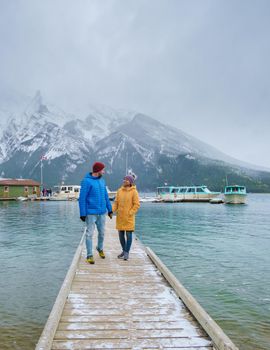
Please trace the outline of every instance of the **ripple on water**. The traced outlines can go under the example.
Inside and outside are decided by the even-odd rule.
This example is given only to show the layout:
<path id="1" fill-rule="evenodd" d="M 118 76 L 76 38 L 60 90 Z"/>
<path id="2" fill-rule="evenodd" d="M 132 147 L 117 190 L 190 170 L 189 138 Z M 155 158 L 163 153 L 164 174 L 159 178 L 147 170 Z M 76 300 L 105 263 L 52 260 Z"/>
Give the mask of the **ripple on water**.
<path id="1" fill-rule="evenodd" d="M 270 234 L 269 230 L 270 224 L 270 195 L 249 195 L 249 205 L 243 206 L 213 206 L 209 204 L 190 203 L 178 205 L 151 204 L 144 205 L 138 216 L 141 220 L 137 220 L 137 232 L 144 243 L 152 248 L 185 286 L 189 290 L 239 347 L 242 350 L 270 350 L 270 332 L 269 317 L 270 263 L 269 244 Z"/>
<path id="2" fill-rule="evenodd" d="M 249 204 L 245 206 L 212 205 L 205 203 L 153 204 L 144 202 L 137 216 L 137 236 L 155 251 L 183 284 L 195 297 L 239 347 L 242 350 L 270 350 L 270 326 L 269 322 L 270 306 L 269 292 L 270 288 L 270 215 L 270 195 L 249 195 Z M 43 203 L 33 202 L 14 203 L 0 203 L 0 293 L 1 297 L 0 312 L 0 338 L 1 350 L 28 350 L 34 348 L 53 304 L 82 234 L 82 226 L 78 219 L 78 204 L 73 202 Z"/>
<path id="3" fill-rule="evenodd" d="M 0 203 L 0 293 L 1 297 L 0 312 L 0 339 L 1 349 L 32 349 L 37 342 L 65 275 L 81 236 L 82 232 L 82 227 L 78 219 L 78 203 L 48 203 L 28 202 L 18 203 L 12 202 Z"/>

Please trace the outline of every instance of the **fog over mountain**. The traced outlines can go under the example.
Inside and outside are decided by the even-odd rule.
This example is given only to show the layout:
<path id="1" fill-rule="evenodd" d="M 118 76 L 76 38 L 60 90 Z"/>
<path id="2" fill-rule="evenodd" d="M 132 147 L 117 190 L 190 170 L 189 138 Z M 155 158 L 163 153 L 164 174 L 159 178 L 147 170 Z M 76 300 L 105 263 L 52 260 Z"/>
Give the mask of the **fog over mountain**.
<path id="1" fill-rule="evenodd" d="M 118 186 L 127 170 L 135 172 L 138 176 L 138 186 L 143 190 L 154 190 L 156 186 L 161 185 L 165 182 L 173 184 L 205 184 L 215 188 L 221 189 L 227 176 L 234 180 L 250 186 L 250 190 L 265 191 L 269 189 L 268 181 L 270 174 L 255 166 L 230 157 L 215 148 L 184 132 L 171 126 L 161 123 L 155 119 L 140 112 L 116 110 L 107 106 L 89 106 L 89 112 L 83 115 L 65 112 L 60 108 L 45 101 L 38 90 L 33 98 L 23 97 L 19 94 L 12 93 L 0 96 L 1 103 L 2 123 L 0 142 L 0 173 L 2 177 L 21 177 L 40 178 L 40 160 L 44 155 L 44 179 L 45 185 L 50 186 L 65 182 L 79 183 L 85 173 L 89 171 L 92 162 L 98 160 L 104 161 L 106 165 L 108 183 L 114 188 Z"/>
<path id="2" fill-rule="evenodd" d="M 160 0 L 118 0 L 102 1 L 98 0 L 18 1 L 0 1 L 0 91 L 15 89 L 31 98 L 39 88 L 46 100 L 83 120 L 90 111 L 88 103 L 118 107 L 148 115 L 164 124 L 168 124 L 213 146 L 233 157 L 254 164 L 270 168 L 269 145 L 270 67 L 268 58 L 270 53 L 270 2 L 266 0 L 255 1 L 245 0 L 232 1 L 196 0 L 172 0 L 168 2 Z M 0 117 L 4 116 L 0 103 Z"/>

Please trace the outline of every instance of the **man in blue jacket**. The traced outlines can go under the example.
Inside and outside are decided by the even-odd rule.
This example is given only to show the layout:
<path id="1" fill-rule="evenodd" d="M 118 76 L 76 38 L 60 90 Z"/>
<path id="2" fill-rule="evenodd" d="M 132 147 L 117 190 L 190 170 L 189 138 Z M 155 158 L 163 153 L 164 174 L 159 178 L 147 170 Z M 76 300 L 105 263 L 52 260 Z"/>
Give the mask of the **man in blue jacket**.
<path id="1" fill-rule="evenodd" d="M 105 165 L 100 162 L 95 162 L 92 169 L 93 169 L 92 173 L 88 173 L 82 181 L 79 200 L 80 214 L 80 219 L 85 222 L 87 226 L 86 235 L 86 243 L 87 255 L 86 259 L 88 263 L 93 264 L 95 263 L 92 250 L 92 241 L 94 230 L 96 225 L 98 232 L 98 241 L 96 249 L 99 253 L 100 257 L 104 259 L 105 255 L 103 251 L 103 245 L 105 229 L 106 213 L 107 211 L 110 218 L 112 218 L 112 207 L 108 195 L 105 182 L 102 178 L 102 176 L 105 172 Z"/>

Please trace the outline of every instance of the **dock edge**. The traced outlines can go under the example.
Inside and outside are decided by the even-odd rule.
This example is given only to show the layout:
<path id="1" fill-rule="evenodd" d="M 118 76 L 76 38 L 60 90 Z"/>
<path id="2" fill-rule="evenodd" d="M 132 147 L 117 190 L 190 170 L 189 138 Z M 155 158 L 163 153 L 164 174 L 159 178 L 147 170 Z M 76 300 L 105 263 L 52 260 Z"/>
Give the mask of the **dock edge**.
<path id="1" fill-rule="evenodd" d="M 179 281 L 173 274 L 163 263 L 159 257 L 148 247 L 146 247 L 146 252 L 149 257 L 164 277 L 174 290 L 177 295 L 183 302 L 212 340 L 215 350 L 239 350 L 230 339 L 210 316 L 201 306 L 196 300 L 183 286 Z"/>
<path id="2" fill-rule="evenodd" d="M 47 350 L 51 349 L 52 344 L 54 336 L 58 326 L 59 321 L 61 317 L 64 306 L 76 271 L 81 254 L 83 247 L 84 240 L 86 232 L 86 228 L 85 228 L 80 242 L 78 246 L 72 261 L 65 278 L 51 311 L 48 318 L 42 333 L 36 346 L 34 350 Z"/>

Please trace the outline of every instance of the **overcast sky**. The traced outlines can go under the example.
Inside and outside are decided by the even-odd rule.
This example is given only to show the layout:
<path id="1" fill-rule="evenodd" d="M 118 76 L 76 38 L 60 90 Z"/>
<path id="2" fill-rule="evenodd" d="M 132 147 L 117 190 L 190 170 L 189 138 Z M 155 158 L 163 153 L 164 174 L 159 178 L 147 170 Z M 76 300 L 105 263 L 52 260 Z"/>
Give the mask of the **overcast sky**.
<path id="1" fill-rule="evenodd" d="M 264 0 L 110 0 L 0 0 L 0 85 L 12 87 L 28 95 L 34 95 L 39 88 L 46 99 L 68 111 L 76 110 L 78 106 L 90 103 L 100 103 L 114 107 L 140 111 L 168 124 L 175 126 L 235 157 L 248 162 L 269 167 L 270 123 L 270 0 Z"/>

